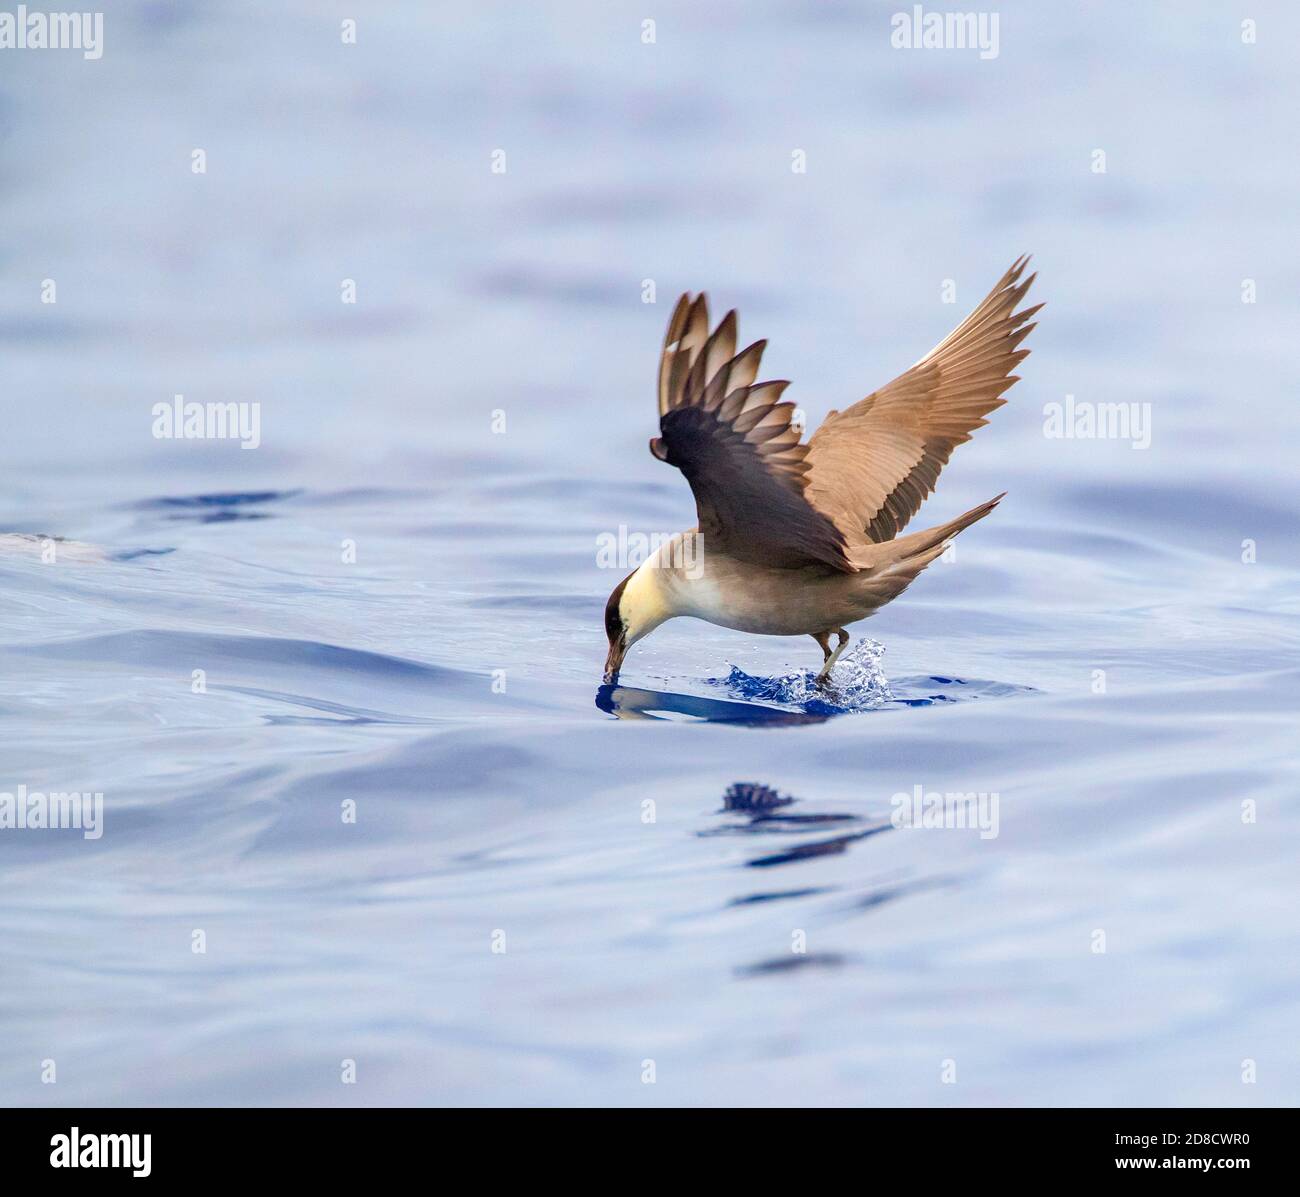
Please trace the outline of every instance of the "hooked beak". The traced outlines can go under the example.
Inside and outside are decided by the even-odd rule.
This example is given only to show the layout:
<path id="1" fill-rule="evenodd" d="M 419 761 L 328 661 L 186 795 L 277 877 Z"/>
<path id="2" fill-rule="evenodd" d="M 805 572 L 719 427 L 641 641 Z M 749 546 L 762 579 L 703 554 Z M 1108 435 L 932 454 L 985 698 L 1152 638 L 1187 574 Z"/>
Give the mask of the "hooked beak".
<path id="1" fill-rule="evenodd" d="M 617 681 L 619 671 L 623 662 L 627 650 L 626 637 L 621 637 L 617 640 L 611 642 L 605 665 L 603 680 L 605 684 L 611 684 Z"/>

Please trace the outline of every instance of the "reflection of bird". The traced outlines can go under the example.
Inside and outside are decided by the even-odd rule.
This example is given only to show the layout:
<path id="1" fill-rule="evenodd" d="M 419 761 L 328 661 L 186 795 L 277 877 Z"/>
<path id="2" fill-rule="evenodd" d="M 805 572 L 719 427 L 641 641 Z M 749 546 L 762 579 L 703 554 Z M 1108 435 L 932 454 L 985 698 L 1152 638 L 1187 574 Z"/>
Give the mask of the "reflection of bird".
<path id="1" fill-rule="evenodd" d="M 682 295 L 670 320 L 659 373 L 660 436 L 650 442 L 651 453 L 684 472 L 696 500 L 699 527 L 673 537 L 615 588 L 606 605 L 607 682 L 616 678 L 628 647 L 672 616 L 691 616 L 750 633 L 813 636 L 824 652 L 823 680 L 849 641 L 844 626 L 869 615 L 899 594 L 945 549 L 950 538 L 991 511 L 1001 495 L 947 523 L 901 537 L 897 536 L 931 492 L 954 447 L 968 440 L 1017 379 L 1011 372 L 1029 351 L 1017 348 L 1035 325 L 1026 322 L 1042 306 L 1016 311 L 1035 276 L 1019 281 L 1028 258 L 1018 260 L 971 315 L 932 351 L 892 382 L 841 412 L 832 412 L 806 445 L 791 423 L 793 404 L 779 401 L 786 381 L 755 383 L 764 340 L 736 353 L 736 315 L 730 311 L 710 335 L 707 296 Z"/>
<path id="2" fill-rule="evenodd" d="M 791 797 L 783 796 L 772 788 L 761 783 L 737 782 L 730 785 L 724 795 L 724 810 L 730 812 L 742 812 L 754 814 L 766 814 L 775 809 L 793 804 L 795 800 Z"/>

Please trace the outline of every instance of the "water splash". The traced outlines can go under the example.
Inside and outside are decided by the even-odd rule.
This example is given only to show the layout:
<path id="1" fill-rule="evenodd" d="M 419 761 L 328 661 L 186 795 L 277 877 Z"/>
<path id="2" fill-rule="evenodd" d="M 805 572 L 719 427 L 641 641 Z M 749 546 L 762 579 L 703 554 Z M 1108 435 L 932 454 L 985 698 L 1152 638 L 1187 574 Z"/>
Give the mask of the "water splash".
<path id="1" fill-rule="evenodd" d="M 828 714 L 879 709 L 893 702 L 895 697 L 883 668 L 884 644 L 868 638 L 860 638 L 844 652 L 826 682 L 818 683 L 816 670 L 798 671 L 774 677 L 755 677 L 734 666 L 725 678 L 708 679 L 707 684 L 723 689 L 731 696 L 814 714 Z"/>

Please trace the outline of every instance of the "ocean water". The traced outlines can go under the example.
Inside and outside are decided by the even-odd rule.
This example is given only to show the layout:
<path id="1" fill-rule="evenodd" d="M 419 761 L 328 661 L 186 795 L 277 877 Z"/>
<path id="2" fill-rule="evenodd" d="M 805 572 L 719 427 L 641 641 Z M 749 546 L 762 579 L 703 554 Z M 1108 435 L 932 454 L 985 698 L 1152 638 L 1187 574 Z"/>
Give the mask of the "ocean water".
<path id="1" fill-rule="evenodd" d="M 1297 743 L 1300 673 L 1297 477 L 1300 288 L 1294 7 L 1254 4 L 1255 41 L 1222 5 L 999 5 L 999 52 L 892 49 L 889 4 L 620 3 L 389 7 L 114 4 L 98 62 L 64 51 L 5 51 L 0 86 L 0 320 L 5 382 L 0 468 L 0 790 L 103 792 L 103 832 L 0 828 L 0 1100 L 7 1104 L 1274 1105 L 1300 1101 Z M 916 361 L 1028 250 L 1046 303 L 1011 400 L 955 457 L 914 526 L 937 523 L 1005 489 L 1007 500 L 856 636 L 829 689 L 808 684 L 821 655 L 810 639 L 764 639 L 676 620 L 633 649 L 617 687 L 601 686 L 603 601 L 625 571 L 598 564 L 598 538 L 675 532 L 695 521 L 685 482 L 648 454 L 658 343 L 678 292 L 703 289 L 770 345 L 764 365 L 816 423 Z M 259 443 L 155 438 L 153 407 L 173 397 L 259 405 Z M 896 826 L 897 794 L 988 794 L 982 829 Z M 1051 404 L 1125 404 L 1141 436 L 1046 436 Z"/>

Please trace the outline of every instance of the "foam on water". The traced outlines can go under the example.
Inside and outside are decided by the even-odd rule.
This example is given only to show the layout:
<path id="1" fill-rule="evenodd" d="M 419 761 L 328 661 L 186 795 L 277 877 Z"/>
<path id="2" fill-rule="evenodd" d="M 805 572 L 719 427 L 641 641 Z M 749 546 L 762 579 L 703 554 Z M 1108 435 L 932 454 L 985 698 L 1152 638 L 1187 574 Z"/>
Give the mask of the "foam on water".
<path id="1" fill-rule="evenodd" d="M 817 682 L 817 670 L 801 670 L 773 677 L 756 677 L 734 666 L 725 678 L 708 680 L 708 684 L 725 689 L 730 696 L 810 713 L 838 713 L 879 709 L 894 701 L 894 696 L 882 664 L 884 644 L 868 638 L 859 638 L 845 650 L 826 682 Z"/>

